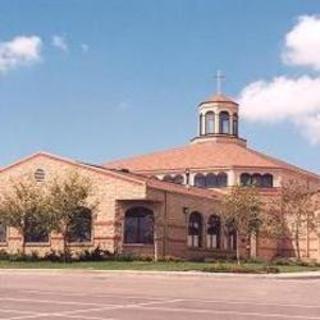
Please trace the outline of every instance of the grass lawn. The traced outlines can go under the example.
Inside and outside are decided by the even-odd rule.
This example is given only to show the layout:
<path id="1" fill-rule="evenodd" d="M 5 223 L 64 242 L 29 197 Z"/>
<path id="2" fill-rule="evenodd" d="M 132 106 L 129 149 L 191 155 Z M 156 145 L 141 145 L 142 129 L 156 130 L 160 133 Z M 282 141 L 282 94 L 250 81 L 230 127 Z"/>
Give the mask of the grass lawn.
<path id="1" fill-rule="evenodd" d="M 320 271 L 320 266 L 308 266 L 290 265 L 286 266 L 258 263 L 244 263 L 240 266 L 232 262 L 159 262 L 137 261 L 110 261 L 88 262 L 78 262 L 66 263 L 42 261 L 35 262 L 15 261 L 0 261 L 0 269 L 16 268 L 41 269 L 41 268 L 52 269 L 72 269 L 95 270 L 126 270 L 149 271 L 189 271 L 212 272 L 228 272 L 251 273 L 263 273 L 290 272 L 313 271 Z"/>

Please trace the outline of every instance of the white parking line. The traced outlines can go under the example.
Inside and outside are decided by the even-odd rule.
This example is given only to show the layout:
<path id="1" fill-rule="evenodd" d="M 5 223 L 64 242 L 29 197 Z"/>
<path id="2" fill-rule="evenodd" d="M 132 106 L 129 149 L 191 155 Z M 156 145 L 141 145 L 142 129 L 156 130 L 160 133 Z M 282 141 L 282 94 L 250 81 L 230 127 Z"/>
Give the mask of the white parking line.
<path id="1" fill-rule="evenodd" d="M 292 308 L 292 307 L 305 309 L 303 308 L 310 309 L 308 308 L 315 309 L 319 309 L 320 311 L 320 305 L 307 305 L 283 303 L 263 302 L 256 301 L 252 300 L 238 300 L 208 299 L 191 299 L 187 298 L 182 300 L 187 301 L 194 302 L 209 303 L 230 304 L 240 304 L 254 306 L 260 306 L 281 307 L 288 307 Z"/>
<path id="2" fill-rule="evenodd" d="M 40 318 L 48 316 L 54 316 L 72 318 L 76 318 L 80 320 L 82 319 L 87 320 L 116 320 L 112 318 L 103 318 L 87 316 L 82 316 L 81 313 L 89 312 L 102 311 L 122 309 L 141 307 L 145 307 L 161 303 L 171 303 L 180 302 L 182 299 L 174 299 L 176 300 L 156 301 L 149 302 L 143 303 L 132 304 L 118 305 L 105 305 L 104 307 L 96 308 L 81 309 L 63 312 L 41 313 L 35 313 L 28 315 L 20 316 L 16 316 L 5 319 L 8 320 L 16 320 L 33 319 Z M 33 300 L 31 299 L 24 299 L 27 300 Z M 37 301 L 34 298 L 33 301 Z"/>
<path id="3" fill-rule="evenodd" d="M 320 320 L 320 316 L 309 316 L 282 314 L 270 313 L 248 312 L 242 312 L 226 310 L 213 310 L 203 309 L 181 308 L 176 308 L 154 307 L 142 307 L 136 306 L 135 309 L 140 309 L 145 311 L 149 310 L 160 311 L 172 312 L 181 313 L 187 313 L 210 314 L 217 314 L 241 316 L 252 317 L 278 318 L 290 319 L 313 320 Z"/>
<path id="4" fill-rule="evenodd" d="M 19 290 L 20 294 L 21 292 L 32 293 L 38 293 L 42 295 L 53 295 L 64 296 L 68 297 L 68 296 L 72 297 L 73 296 L 78 297 L 82 297 L 91 296 L 99 298 L 115 298 L 134 299 L 140 299 L 153 301 L 156 300 L 167 300 L 167 298 L 157 297 L 134 296 L 128 295 L 130 296 L 120 295 L 102 294 L 98 294 L 91 292 L 83 293 L 59 291 L 48 290 L 42 291 L 44 290 L 25 289 L 27 290 Z"/>
<path id="5" fill-rule="evenodd" d="M 100 307 L 111 306 L 117 306 L 117 304 L 103 304 L 97 303 L 83 302 L 67 301 L 51 300 L 37 299 L 17 298 L 4 297 L 3 299 L 2 297 L 2 301 L 24 302 L 28 302 L 44 304 L 48 304 L 75 305 L 82 306 L 80 305 L 87 306 L 95 306 Z"/>

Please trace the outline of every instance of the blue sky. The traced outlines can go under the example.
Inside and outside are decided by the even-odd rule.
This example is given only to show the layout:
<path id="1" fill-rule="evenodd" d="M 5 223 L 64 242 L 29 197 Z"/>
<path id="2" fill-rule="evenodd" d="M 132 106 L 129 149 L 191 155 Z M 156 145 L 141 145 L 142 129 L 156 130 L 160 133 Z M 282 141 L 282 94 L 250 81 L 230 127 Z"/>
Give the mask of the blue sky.
<path id="1" fill-rule="evenodd" d="M 185 144 L 196 134 L 196 105 L 213 92 L 215 87 L 214 75 L 217 69 L 222 69 L 226 77 L 223 91 L 236 98 L 247 85 L 260 79 L 269 80 L 280 75 L 299 76 L 306 73 L 314 74 L 314 70 L 299 66 L 288 66 L 280 60 L 285 35 L 297 22 L 298 16 L 319 14 L 320 8 L 318 1 L 303 1 L 285 0 L 279 1 L 229 0 L 174 0 L 98 1 L 46 0 L 20 1 L 1 1 L 0 20 L 0 43 L 6 43 L 19 36 L 29 37 L 36 36 L 42 40 L 41 53 L 36 62 L 18 65 L 0 73 L 0 127 L 2 139 L 0 146 L 0 166 L 40 149 L 78 159 L 99 163 L 112 159 Z M 241 124 L 241 135 L 249 140 L 250 146 L 306 168 L 320 172 L 320 159 L 319 144 L 311 144 L 301 132 L 300 127 L 285 118 L 276 122 L 251 121 L 243 120 Z M 53 45 L 53 36 L 58 37 L 66 46 Z"/>

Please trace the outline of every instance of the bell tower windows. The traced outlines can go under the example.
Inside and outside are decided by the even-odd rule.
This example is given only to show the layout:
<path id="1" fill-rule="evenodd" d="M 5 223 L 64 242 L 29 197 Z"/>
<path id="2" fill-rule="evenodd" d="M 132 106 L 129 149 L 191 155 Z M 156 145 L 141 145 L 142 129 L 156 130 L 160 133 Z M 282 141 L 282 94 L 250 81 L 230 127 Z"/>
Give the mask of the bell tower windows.
<path id="1" fill-rule="evenodd" d="M 224 134 L 230 134 L 230 117 L 228 112 L 224 111 L 221 111 L 219 115 L 220 122 L 219 124 L 220 128 L 219 133 Z"/>
<path id="2" fill-rule="evenodd" d="M 205 134 L 214 134 L 215 132 L 215 115 L 213 111 L 210 111 L 206 113 L 205 118 Z"/>

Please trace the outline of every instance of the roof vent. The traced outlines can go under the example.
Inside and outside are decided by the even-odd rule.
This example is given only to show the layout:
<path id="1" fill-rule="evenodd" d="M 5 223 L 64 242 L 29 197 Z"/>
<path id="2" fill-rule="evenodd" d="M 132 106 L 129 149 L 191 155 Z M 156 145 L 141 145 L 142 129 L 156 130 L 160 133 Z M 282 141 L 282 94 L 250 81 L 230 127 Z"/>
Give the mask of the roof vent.
<path id="1" fill-rule="evenodd" d="M 39 168 L 39 169 L 36 170 L 34 174 L 34 177 L 37 182 L 43 182 L 45 179 L 45 172 L 44 170 Z"/>

